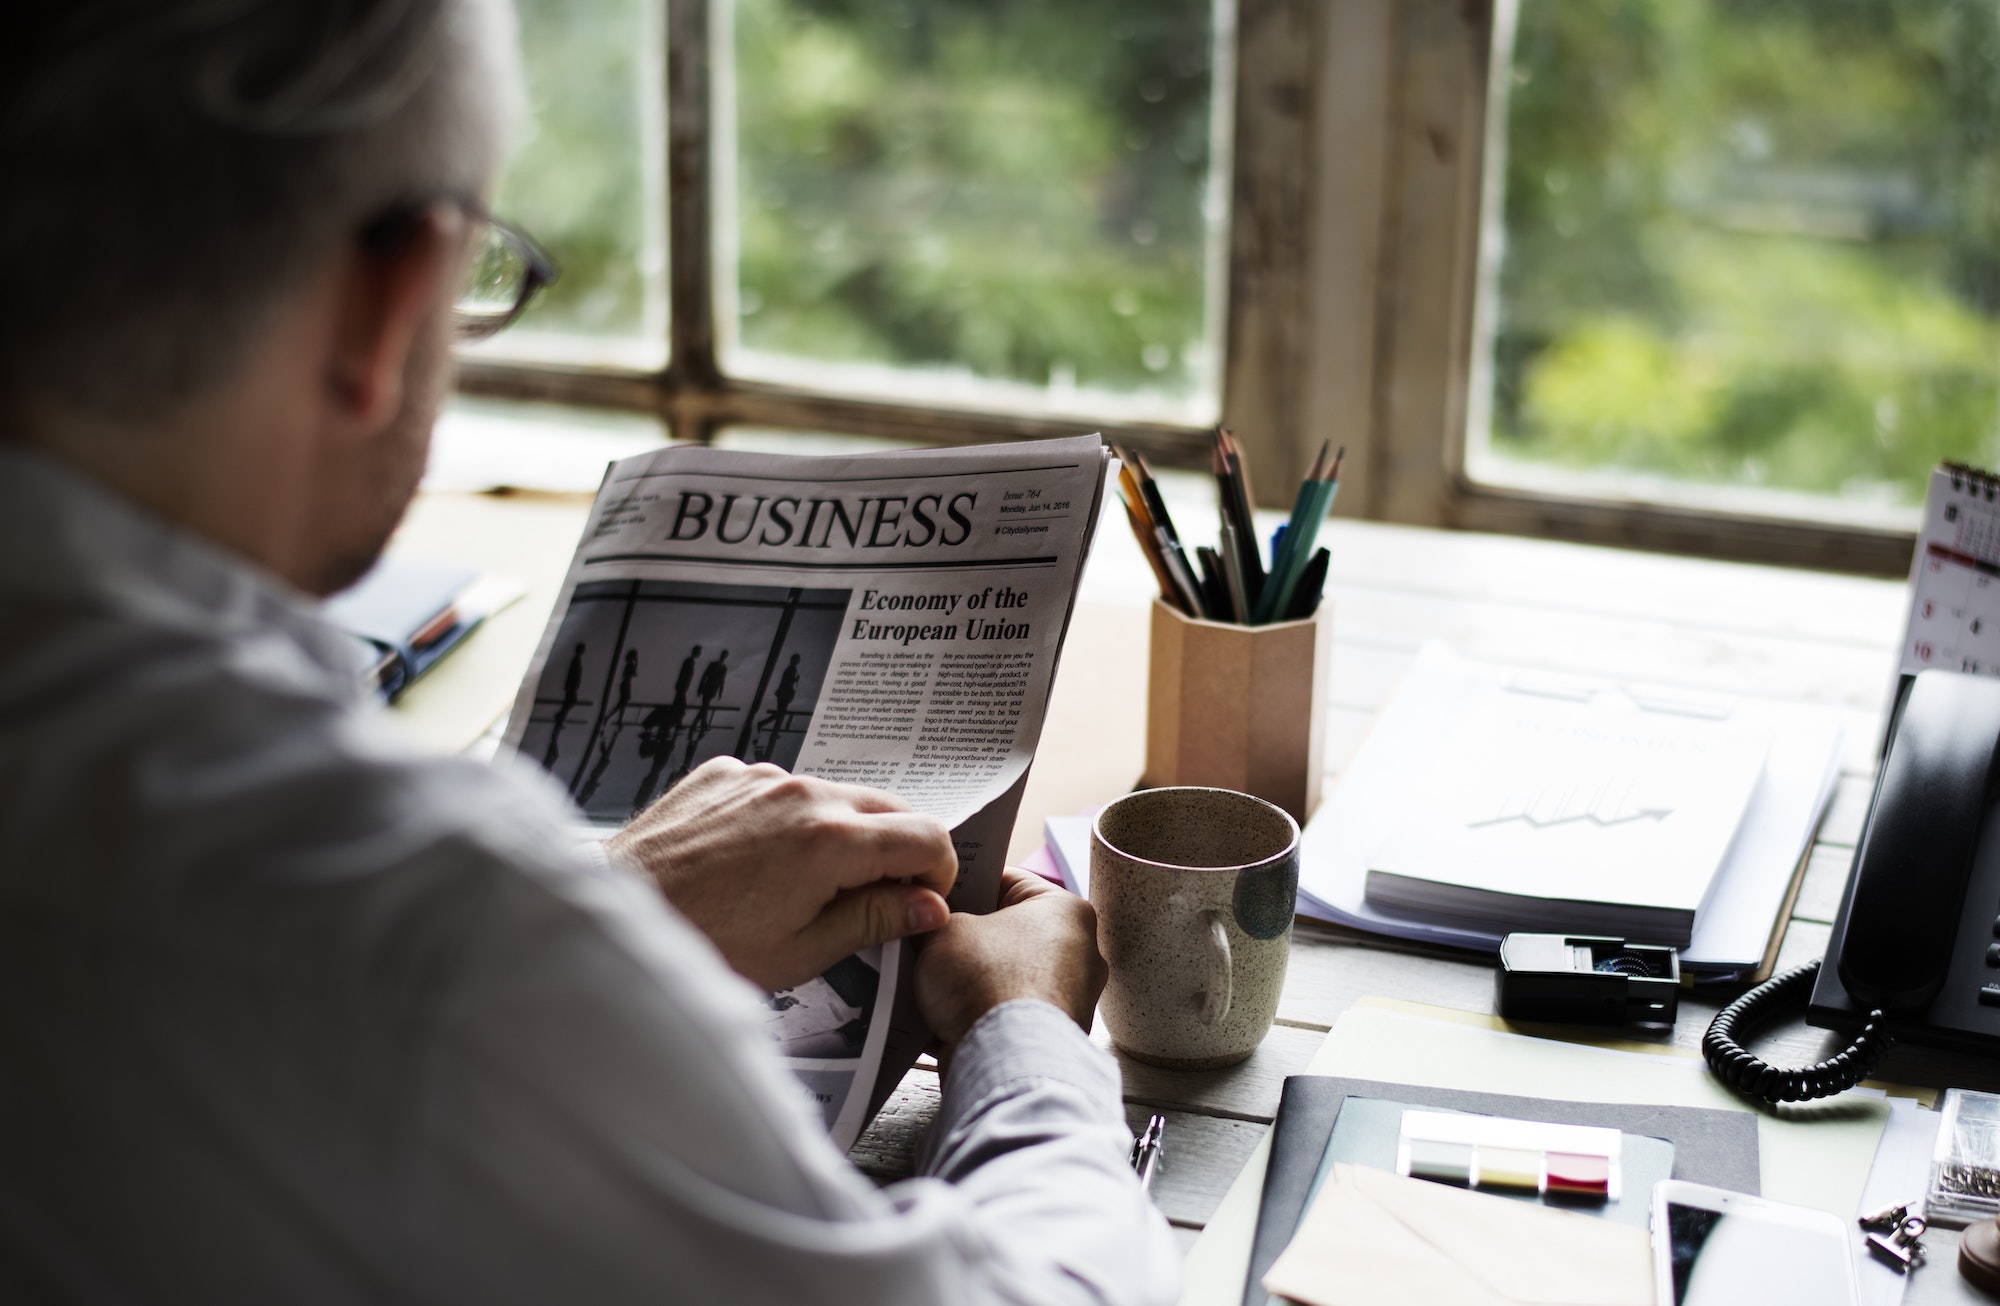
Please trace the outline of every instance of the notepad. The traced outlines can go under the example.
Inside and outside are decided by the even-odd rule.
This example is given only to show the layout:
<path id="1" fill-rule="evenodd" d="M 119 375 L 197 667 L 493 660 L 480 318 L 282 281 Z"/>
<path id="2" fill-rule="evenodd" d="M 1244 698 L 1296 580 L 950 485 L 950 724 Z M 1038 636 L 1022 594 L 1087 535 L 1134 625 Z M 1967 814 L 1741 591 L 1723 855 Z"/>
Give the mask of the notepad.
<path id="1" fill-rule="evenodd" d="M 1384 910 L 1365 897 L 1370 860 L 1394 836 L 1427 791 L 1441 747 L 1478 706 L 1511 683 L 1561 693 L 1589 695 L 1609 688 L 1653 702 L 1725 707 L 1733 720 L 1756 727 L 1770 739 L 1765 768 L 1680 960 L 1683 972 L 1701 977 L 1746 976 L 1771 965 L 1788 894 L 1838 773 L 1842 735 L 1839 710 L 1817 705 L 1754 700 L 1601 676 L 1561 675 L 1465 659 L 1439 644 L 1424 647 L 1331 793 L 1301 834 L 1300 913 L 1362 930 L 1428 942 L 1497 952 L 1501 931 Z"/>
<path id="2" fill-rule="evenodd" d="M 1647 698 L 1617 687 L 1556 691 L 1516 677 L 1480 700 L 1439 747 L 1419 794 L 1390 837 L 1370 858 L 1365 897 L 1375 907 L 1501 932 L 1524 930 L 1607 935 L 1684 948 L 1764 770 L 1769 733 L 1735 718 L 1732 706 L 1717 698 Z"/>
<path id="3" fill-rule="evenodd" d="M 395 555 L 384 556 L 354 587 L 325 601 L 321 614 L 355 640 L 363 683 L 391 701 L 461 642 L 488 616 L 504 607 L 523 592 L 519 583 L 499 577 L 483 577 L 469 568 Z"/>

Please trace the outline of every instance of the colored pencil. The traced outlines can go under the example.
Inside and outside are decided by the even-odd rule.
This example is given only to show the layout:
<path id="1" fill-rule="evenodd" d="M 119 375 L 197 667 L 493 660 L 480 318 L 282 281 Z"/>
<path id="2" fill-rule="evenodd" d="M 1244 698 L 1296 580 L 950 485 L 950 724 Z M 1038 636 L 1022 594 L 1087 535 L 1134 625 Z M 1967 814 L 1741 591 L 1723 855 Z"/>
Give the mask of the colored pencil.
<path id="1" fill-rule="evenodd" d="M 1172 581 L 1157 553 L 1152 531 L 1142 518 L 1140 508 L 1121 492 L 1120 501 L 1125 510 L 1133 533 L 1158 583 L 1161 597 L 1171 605 L 1186 611 L 1176 585 Z M 1189 616 L 1197 614 L 1188 611 Z"/>
<path id="2" fill-rule="evenodd" d="M 1268 605 L 1259 609 L 1265 621 L 1280 620 L 1290 609 L 1296 590 L 1311 559 L 1318 532 L 1337 494 L 1338 484 L 1335 474 L 1344 457 L 1344 446 L 1330 463 L 1326 463 L 1324 447 L 1313 469 L 1315 473 L 1301 489 L 1306 501 L 1304 517 L 1296 515 L 1287 530 L 1282 567 L 1275 560 Z"/>

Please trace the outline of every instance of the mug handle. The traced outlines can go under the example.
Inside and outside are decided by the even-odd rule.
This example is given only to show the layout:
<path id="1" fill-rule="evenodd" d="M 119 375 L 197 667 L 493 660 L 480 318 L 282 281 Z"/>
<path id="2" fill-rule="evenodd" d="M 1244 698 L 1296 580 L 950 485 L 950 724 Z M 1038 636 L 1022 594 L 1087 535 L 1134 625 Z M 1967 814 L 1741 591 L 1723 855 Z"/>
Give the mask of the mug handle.
<path id="1" fill-rule="evenodd" d="M 1233 995 L 1233 970 L 1231 949 L 1226 926 L 1218 912 L 1205 913 L 1206 929 L 1207 986 L 1201 1017 L 1203 1025 L 1214 1025 L 1226 1018 L 1232 1005 Z"/>

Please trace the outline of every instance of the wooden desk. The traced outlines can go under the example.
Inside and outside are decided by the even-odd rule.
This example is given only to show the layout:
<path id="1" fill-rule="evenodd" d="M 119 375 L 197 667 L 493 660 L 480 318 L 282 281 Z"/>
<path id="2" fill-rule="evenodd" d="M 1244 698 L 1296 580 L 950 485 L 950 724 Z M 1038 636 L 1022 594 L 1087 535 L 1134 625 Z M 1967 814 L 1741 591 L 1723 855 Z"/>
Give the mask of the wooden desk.
<path id="1" fill-rule="evenodd" d="M 1534 541 L 1354 523 L 1329 526 L 1334 639 L 1328 762 L 1335 775 L 1353 754 L 1374 715 L 1425 641 L 1443 639 L 1465 655 L 1554 670 L 1597 673 L 1838 706 L 1848 727 L 1842 778 L 1812 855 L 1780 958 L 1784 967 L 1822 953 L 1864 811 L 1906 600 L 1900 584 Z M 1283 1077 L 1301 1070 L 1333 1022 L 1361 995 L 1386 994 L 1477 1012 L 1493 1011 L 1493 974 L 1489 962 L 1301 925 L 1276 1026 L 1253 1058 L 1227 1071 L 1188 1073 L 1124 1064 L 1128 1114 L 1136 1126 L 1154 1109 L 1166 1113 L 1172 1161 L 1156 1183 L 1155 1198 L 1188 1243 L 1197 1235 L 1273 1118 Z M 1041 821 L 1124 793 L 1141 770 L 1150 575 L 1127 534 L 1112 523 L 1098 535 L 1010 852 L 1017 860 L 1041 843 Z M 524 664 L 576 535 L 584 502 L 539 500 L 507 535 L 538 588 L 508 619 L 526 634 Z M 919 1066 L 852 1151 L 856 1162 L 883 1181 L 907 1175 L 938 1100 L 935 1070 Z M 422 502 L 398 546 L 437 556 L 464 556 L 476 523 L 520 505 L 447 496 Z M 1900 1050 L 1884 1076 L 1911 1082 L 2000 1088 L 1993 1066 Z M 1827 1054 L 1830 1036 L 1795 1023 L 1762 1042 L 1767 1056 L 1804 1061 Z M 1960 1284 L 1944 1244 L 1908 1300 L 1952 1299 Z M 1693 1049 L 1716 1007 L 1711 1001 L 1684 1000 L 1671 1042 Z M 514 649 L 523 636 L 495 630 Z M 1209 519 L 1194 505 L 1185 521 Z"/>

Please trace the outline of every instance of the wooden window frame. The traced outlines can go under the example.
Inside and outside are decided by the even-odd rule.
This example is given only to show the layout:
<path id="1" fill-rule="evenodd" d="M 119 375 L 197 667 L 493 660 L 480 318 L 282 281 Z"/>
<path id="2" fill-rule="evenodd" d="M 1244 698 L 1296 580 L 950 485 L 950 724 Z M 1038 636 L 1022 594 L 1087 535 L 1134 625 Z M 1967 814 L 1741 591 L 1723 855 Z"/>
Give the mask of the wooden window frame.
<path id="1" fill-rule="evenodd" d="M 1742 516 L 1650 503 L 1562 497 L 1475 483 L 1464 470 L 1473 363 L 1495 0 L 1234 0 L 1233 130 L 1222 341 L 1221 419 L 1241 436 L 1261 501 L 1282 507 L 1324 438 L 1348 446 L 1340 515 L 1888 575 L 1907 571 L 1911 533 Z M 1055 416 L 826 392 L 728 375 L 719 362 L 713 288 L 715 228 L 710 0 L 657 0 L 665 5 L 670 332 L 668 365 L 657 370 L 470 357 L 460 365 L 466 393 L 652 412 L 676 439 L 706 443 L 731 425 L 870 435 L 956 446 L 1099 430 L 1169 466 L 1206 467 L 1207 429 L 1091 413 Z"/>

